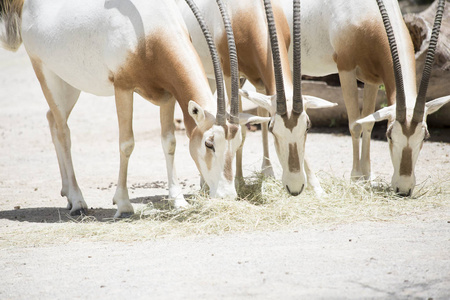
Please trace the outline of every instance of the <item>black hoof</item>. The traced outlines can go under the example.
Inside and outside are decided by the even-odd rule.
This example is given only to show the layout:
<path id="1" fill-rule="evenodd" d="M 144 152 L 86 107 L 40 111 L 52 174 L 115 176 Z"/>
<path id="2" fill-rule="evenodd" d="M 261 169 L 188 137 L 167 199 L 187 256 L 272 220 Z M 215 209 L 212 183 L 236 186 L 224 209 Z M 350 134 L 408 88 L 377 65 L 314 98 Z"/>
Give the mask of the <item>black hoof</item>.
<path id="1" fill-rule="evenodd" d="M 73 216 L 83 216 L 87 215 L 87 212 L 85 208 L 80 208 L 80 209 L 73 211 L 70 212 L 70 215 Z"/>
<path id="2" fill-rule="evenodd" d="M 398 187 L 397 189 L 396 189 L 396 194 L 401 197 L 407 197 L 411 196 L 411 194 L 412 190 L 410 188 L 408 192 L 400 192 Z"/>
<path id="3" fill-rule="evenodd" d="M 128 212 L 127 213 L 123 213 L 116 217 L 114 218 L 117 219 L 124 219 L 131 218 L 134 214 L 135 213 Z"/>

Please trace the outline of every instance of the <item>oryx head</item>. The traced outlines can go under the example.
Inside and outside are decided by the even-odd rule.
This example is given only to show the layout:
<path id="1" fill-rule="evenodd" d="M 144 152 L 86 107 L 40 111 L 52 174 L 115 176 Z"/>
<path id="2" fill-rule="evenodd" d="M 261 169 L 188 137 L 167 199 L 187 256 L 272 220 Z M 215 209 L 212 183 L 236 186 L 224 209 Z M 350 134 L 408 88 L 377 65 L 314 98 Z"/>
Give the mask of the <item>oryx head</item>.
<path id="1" fill-rule="evenodd" d="M 300 0 L 294 0 L 294 35 L 293 39 L 294 45 L 294 89 L 292 101 L 287 102 L 284 87 L 282 71 L 282 63 L 280 57 L 278 42 L 274 18 L 270 0 L 264 0 L 271 44 L 276 84 L 276 95 L 268 96 L 253 92 L 245 91 L 241 90 L 241 95 L 269 111 L 271 118 L 269 125 L 269 130 L 273 135 L 276 149 L 279 160 L 283 170 L 282 179 L 283 184 L 288 192 L 293 195 L 297 195 L 301 193 L 307 184 L 306 176 L 304 166 L 304 155 L 306 138 L 307 132 L 310 127 L 310 121 L 305 109 L 310 108 L 322 108 L 335 106 L 336 104 L 319 98 L 308 96 L 303 96 L 301 92 L 301 67 L 300 38 Z M 292 102 L 292 108 L 287 106 Z"/>
<path id="2" fill-rule="evenodd" d="M 238 64 L 235 44 L 231 24 L 227 15 L 224 5 L 221 0 L 216 0 L 221 12 L 227 34 L 232 78 L 232 87 L 230 113 L 227 115 L 223 81 L 223 76 L 217 51 L 212 37 L 196 5 L 190 0 L 185 0 L 191 8 L 198 21 L 207 41 L 213 61 L 216 81 L 217 93 L 217 112 L 216 117 L 212 114 L 193 101 L 189 102 L 188 110 L 190 115 L 194 120 L 197 125 L 192 132 L 189 146 L 190 152 L 203 178 L 210 188 L 210 197 L 216 197 L 237 196 L 234 181 L 233 163 L 236 152 L 242 142 L 242 136 L 239 124 L 252 123 L 269 122 L 268 118 L 263 118 L 245 114 L 239 115 L 238 93 L 239 89 Z"/>
<path id="3" fill-rule="evenodd" d="M 377 0 L 387 33 L 394 65 L 394 71 L 396 86 L 396 104 L 382 109 L 362 119 L 357 121 L 357 123 L 375 122 L 388 119 L 389 124 L 386 134 L 388 139 L 391 158 L 394 169 L 394 173 L 392 179 L 392 186 L 395 192 L 400 195 L 407 196 L 411 195 L 416 183 L 414 171 L 418 156 L 424 141 L 429 135 L 426 122 L 427 115 L 435 112 L 450 101 L 450 96 L 446 96 L 426 103 L 426 93 L 430 76 L 441 23 L 445 0 L 440 0 L 432 33 L 422 78 L 416 99 L 414 108 L 406 106 L 410 99 L 406 99 L 405 94 L 402 71 L 395 39 L 388 15 L 382 0 Z"/>

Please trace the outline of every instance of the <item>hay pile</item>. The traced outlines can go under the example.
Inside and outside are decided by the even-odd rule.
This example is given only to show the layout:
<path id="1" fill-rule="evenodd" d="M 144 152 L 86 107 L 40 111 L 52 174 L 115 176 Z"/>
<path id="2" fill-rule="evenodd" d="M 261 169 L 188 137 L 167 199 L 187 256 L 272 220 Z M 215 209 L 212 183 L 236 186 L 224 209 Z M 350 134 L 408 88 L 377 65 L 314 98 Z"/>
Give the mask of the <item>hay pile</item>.
<path id="1" fill-rule="evenodd" d="M 423 184 L 418 187 L 412 198 L 399 197 L 391 191 L 388 184 L 380 181 L 376 182 L 377 187 L 372 187 L 368 184 L 348 182 L 347 180 L 329 177 L 322 179 L 322 186 L 327 194 L 320 198 L 316 197 L 312 191 L 308 191 L 295 198 L 288 194 L 277 180 L 256 175 L 247 184 L 240 194 L 240 199 L 235 201 L 227 199 L 209 199 L 203 196 L 197 196 L 190 200 L 191 207 L 182 211 L 166 210 L 158 210 L 152 204 L 141 210 L 136 218 L 142 221 L 170 224 L 176 228 L 178 224 L 183 227 L 178 234 L 222 234 L 229 231 L 271 230 L 301 226 L 345 224 L 361 221 L 387 221 L 403 215 L 416 214 L 445 205 L 450 205 L 450 191 L 449 180 L 444 180 L 427 187 Z"/>
<path id="2" fill-rule="evenodd" d="M 327 194 L 319 199 L 311 191 L 307 191 L 296 197 L 287 194 L 278 180 L 257 175 L 247 179 L 247 185 L 242 189 L 239 200 L 225 199 L 209 199 L 203 195 L 195 195 L 189 201 L 192 206 L 183 210 L 172 210 L 159 203 L 142 205 L 131 219 L 100 222 L 93 216 L 89 216 L 69 222 L 52 224 L 43 224 L 27 232 L 12 231 L 10 236 L 5 238 L 10 246 L 19 244 L 34 245 L 82 240 L 87 239 L 93 241 L 140 241 L 163 237 L 171 237 L 206 235 L 219 235 L 229 232 L 241 232 L 297 229 L 310 226 L 325 227 L 364 221 L 390 221 L 406 215 L 417 215 L 433 209 L 450 207 L 450 178 L 445 178 L 434 183 L 422 183 L 417 186 L 412 198 L 399 197 L 390 190 L 388 183 L 379 180 L 375 181 L 377 188 L 373 185 L 336 178 L 325 174 L 320 174 L 322 186 Z"/>

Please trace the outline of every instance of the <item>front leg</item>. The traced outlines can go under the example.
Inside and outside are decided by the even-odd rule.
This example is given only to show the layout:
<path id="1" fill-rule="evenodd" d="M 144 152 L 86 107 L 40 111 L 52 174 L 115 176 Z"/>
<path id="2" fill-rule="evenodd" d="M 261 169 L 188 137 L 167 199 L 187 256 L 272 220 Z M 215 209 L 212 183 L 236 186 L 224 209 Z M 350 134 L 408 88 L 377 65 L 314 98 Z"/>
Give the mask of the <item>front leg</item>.
<path id="1" fill-rule="evenodd" d="M 371 180 L 371 173 L 370 150 L 370 144 L 371 134 L 374 124 L 375 123 L 363 123 L 362 126 L 362 133 L 363 131 L 362 142 L 361 159 L 360 163 L 363 176 L 365 180 Z M 371 114 L 375 111 L 376 100 L 378 91 L 378 85 L 374 84 L 365 83 L 364 87 L 363 108 L 361 117 L 363 118 Z"/>
<path id="2" fill-rule="evenodd" d="M 261 125 L 261 129 L 263 148 L 263 153 L 262 172 L 265 176 L 274 177 L 274 173 L 270 159 L 269 154 L 268 128 L 268 124 L 266 123 L 262 123 Z M 269 116 L 269 112 L 265 109 L 261 107 L 258 106 L 257 110 L 257 114 L 262 117 L 267 117 Z M 257 90 L 258 94 L 259 93 L 265 94 L 265 90 Z"/>
<path id="3" fill-rule="evenodd" d="M 161 139 L 163 149 L 166 161 L 166 166 L 168 179 L 169 199 L 172 206 L 176 208 L 181 208 L 189 205 L 186 201 L 178 181 L 174 162 L 174 158 L 176 147 L 175 129 L 174 120 L 175 99 L 171 97 L 168 101 L 160 106 Z"/>
<path id="4" fill-rule="evenodd" d="M 242 164 L 243 149 L 246 137 L 247 132 L 247 128 L 245 124 L 244 125 L 240 125 L 241 129 L 242 141 L 239 147 L 236 152 L 236 167 L 235 182 L 236 190 L 239 191 L 240 187 L 244 186 L 245 184 L 243 172 L 243 162 Z M 228 108 L 230 105 L 231 85 L 232 85 L 231 81 L 231 77 L 226 76 L 225 79 L 226 89 L 228 97 Z M 243 112 L 241 95 L 239 95 L 239 113 Z M 240 88 L 242 88 L 245 82 L 245 78 L 240 78 Z"/>
<path id="5" fill-rule="evenodd" d="M 132 126 L 133 110 L 133 91 L 121 90 L 116 88 L 115 91 L 116 107 L 118 119 L 119 129 L 120 162 L 120 167 L 117 188 L 112 202 L 117 205 L 118 208 L 114 218 L 118 218 L 127 217 L 133 214 L 134 210 L 129 199 L 129 196 L 127 188 L 127 175 L 129 158 L 134 148 L 134 138 Z"/>
<path id="6" fill-rule="evenodd" d="M 319 181 L 314 173 L 311 169 L 308 162 L 306 156 L 304 159 L 304 165 L 307 178 L 308 186 L 306 186 L 312 188 L 317 197 L 320 197 L 325 193 L 321 186 Z"/>
<path id="7" fill-rule="evenodd" d="M 339 76 L 345 104 L 348 116 L 349 128 L 351 135 L 352 139 L 353 151 L 353 165 L 351 173 L 351 178 L 354 180 L 358 180 L 363 176 L 360 165 L 360 140 L 362 129 L 361 125 L 357 124 L 356 122 L 360 117 L 360 110 L 358 100 L 358 93 L 356 77 L 356 71 L 354 70 L 352 71 L 339 71 Z"/>

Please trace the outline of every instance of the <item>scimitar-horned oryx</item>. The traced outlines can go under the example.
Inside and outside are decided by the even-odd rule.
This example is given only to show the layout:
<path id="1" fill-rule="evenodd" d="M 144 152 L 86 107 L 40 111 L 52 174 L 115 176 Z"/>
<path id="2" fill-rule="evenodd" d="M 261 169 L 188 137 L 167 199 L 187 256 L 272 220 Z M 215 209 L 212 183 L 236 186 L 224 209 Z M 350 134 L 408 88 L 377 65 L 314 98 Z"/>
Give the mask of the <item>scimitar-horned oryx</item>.
<path id="1" fill-rule="evenodd" d="M 177 181 L 173 159 L 176 145 L 173 122 L 175 98 L 183 112 L 186 132 L 190 140 L 189 148 L 196 165 L 209 186 L 211 197 L 235 196 L 234 179 L 231 175 L 233 157 L 241 142 L 238 123 L 226 121 L 224 97 L 218 97 L 217 116 L 214 115 L 214 100 L 199 58 L 190 41 L 187 29 L 175 3 L 171 0 L 160 1 L 152 0 L 82 0 L 78 1 L 28 0 L 3 0 L 0 21 L 0 40 L 4 48 L 15 51 L 23 43 L 28 54 L 50 109 L 47 116 L 58 160 L 62 181 L 61 195 L 67 197 L 71 215 L 86 213 L 87 207 L 76 179 L 72 162 L 70 133 L 67 120 L 82 91 L 102 96 L 115 95 L 119 127 L 120 165 L 118 184 L 113 200 L 118 207 L 115 217 L 126 216 L 133 213 L 127 189 L 127 171 L 129 158 L 134 148 L 134 140 L 132 127 L 133 93 L 137 93 L 160 107 L 162 143 L 166 159 L 170 200 L 175 207 L 182 207 L 187 205 Z M 216 54 L 214 65 L 221 66 Z M 217 78 L 218 85 L 222 84 L 223 78 Z"/>
<path id="2" fill-rule="evenodd" d="M 288 97 L 286 105 L 290 108 L 283 115 L 277 112 L 276 102 L 277 94 L 281 93 L 280 98 L 287 99 L 285 95 L 292 95 L 294 89 L 291 74 L 289 70 L 287 51 L 290 40 L 289 29 L 280 4 L 278 0 L 273 0 L 272 29 L 271 34 L 267 29 L 267 23 L 265 9 L 263 1 L 257 0 L 226 0 L 223 9 L 228 12 L 233 30 L 237 51 L 239 66 L 239 75 L 247 79 L 256 87 L 257 93 L 241 90 L 241 94 L 253 101 L 261 108 L 260 115 L 264 116 L 268 111 L 271 115 L 269 128 L 273 135 L 277 152 L 283 171 L 282 180 L 285 187 L 291 194 L 296 195 L 302 191 L 307 182 L 319 193 L 323 192 L 320 185 L 307 163 L 303 163 L 304 151 L 304 142 L 309 122 L 305 111 L 291 113 L 292 99 Z M 230 72 L 225 30 L 220 20 L 220 11 L 212 1 L 200 0 L 196 3 L 205 14 L 206 21 L 211 28 L 223 65 L 227 88 L 227 92 L 231 94 Z M 207 49 L 196 21 L 190 15 L 186 5 L 182 0 L 177 0 L 195 46 L 205 67 L 208 77 L 213 76 L 211 63 L 207 59 Z M 268 152 L 267 125 L 262 123 L 263 139 L 263 173 L 269 175 L 273 174 Z M 330 107 L 336 105 L 318 98 L 305 96 L 297 95 L 304 104 L 303 108 L 315 108 Z M 274 70 L 274 63 L 272 59 L 271 40 L 277 43 L 278 54 L 275 59 L 278 65 L 282 64 L 284 68 Z M 242 179 L 242 164 L 240 160 L 242 153 L 238 150 L 236 177 Z M 285 90 L 277 88 L 275 76 L 280 77 Z M 295 81 L 294 86 L 299 86 L 301 82 Z M 276 26 L 278 35 L 275 31 Z"/>
<path id="3" fill-rule="evenodd" d="M 351 178 L 371 180 L 370 151 L 370 139 L 374 122 L 389 119 L 387 134 L 394 171 L 392 179 L 392 187 L 399 195 L 411 195 L 415 185 L 414 167 L 424 140 L 428 135 L 426 116 L 435 112 L 450 100 L 447 96 L 425 103 L 425 95 L 427 87 L 442 15 L 444 0 L 440 1 L 433 37 L 430 42 L 429 55 L 418 93 L 416 85 L 414 50 L 409 33 L 406 27 L 397 0 L 376 1 L 370 0 L 338 0 L 334 1 L 316 0 L 302 0 L 301 14 L 302 18 L 302 70 L 305 75 L 317 76 L 338 73 L 348 115 L 353 147 L 353 163 Z M 374 113 L 376 97 L 380 84 L 384 84 L 388 102 L 388 106 Z M 357 79 L 364 82 L 363 108 L 360 112 L 358 101 Z M 292 18 L 292 0 L 281 0 L 286 17 L 289 22 Z M 289 50 L 290 63 L 293 67 L 292 46 Z M 384 24 L 389 20 L 390 25 L 385 29 Z M 361 134 L 363 144 L 360 146 Z M 290 23 L 291 32 L 294 26 Z"/>

